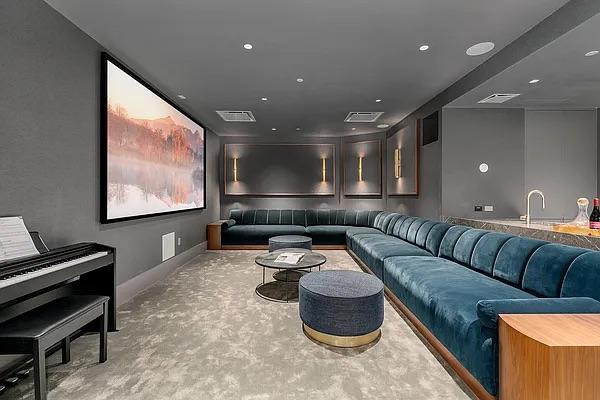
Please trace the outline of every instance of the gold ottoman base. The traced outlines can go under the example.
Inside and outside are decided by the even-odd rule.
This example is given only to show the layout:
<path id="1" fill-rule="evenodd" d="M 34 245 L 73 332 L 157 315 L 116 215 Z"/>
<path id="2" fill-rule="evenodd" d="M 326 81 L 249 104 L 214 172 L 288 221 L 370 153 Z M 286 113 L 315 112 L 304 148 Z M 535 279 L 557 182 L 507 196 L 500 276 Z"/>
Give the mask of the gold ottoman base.
<path id="1" fill-rule="evenodd" d="M 379 338 L 381 334 L 381 332 L 379 328 L 369 333 L 358 336 L 340 336 L 323 333 L 315 330 L 303 323 L 303 329 L 305 334 L 310 338 L 318 342 L 332 346 L 347 348 L 363 346 L 372 342 Z"/>

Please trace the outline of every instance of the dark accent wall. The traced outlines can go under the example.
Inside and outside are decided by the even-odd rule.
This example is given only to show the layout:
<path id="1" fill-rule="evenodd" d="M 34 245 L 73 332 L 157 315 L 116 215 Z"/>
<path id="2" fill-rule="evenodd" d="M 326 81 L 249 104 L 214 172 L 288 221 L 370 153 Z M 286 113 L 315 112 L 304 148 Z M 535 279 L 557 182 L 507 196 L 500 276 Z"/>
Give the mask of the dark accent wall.
<path id="1" fill-rule="evenodd" d="M 295 196 L 306 195 L 333 196 L 338 178 L 335 173 L 335 167 L 338 155 L 335 151 L 335 144 L 276 144 L 242 143 L 224 145 L 225 192 L 229 196 L 242 195 L 250 195 Z M 237 168 L 237 181 L 235 181 L 233 167 L 235 161 Z M 322 175 L 323 159 L 325 163 L 325 181 Z"/>
<path id="2" fill-rule="evenodd" d="M 384 133 L 352 136 L 342 138 L 336 137 L 308 137 L 299 133 L 291 134 L 278 133 L 271 136 L 254 137 L 234 136 L 221 136 L 220 166 L 221 170 L 219 177 L 221 192 L 221 217 L 227 217 L 230 209 L 235 208 L 249 209 L 258 208 L 295 208 L 364 209 L 385 209 L 386 198 L 385 193 L 379 196 L 356 197 L 343 195 L 342 188 L 342 147 L 344 143 L 384 139 Z M 334 144 L 336 149 L 336 187 L 334 196 L 229 196 L 224 193 L 222 170 L 224 164 L 223 157 L 223 147 L 224 143 L 243 143 L 262 144 L 271 143 Z M 257 174 L 265 179 L 269 179 L 270 175 L 267 169 L 269 159 L 265 161 L 265 170 L 257 170 Z M 305 162 L 314 162 L 310 156 Z"/>
<path id="3" fill-rule="evenodd" d="M 206 240 L 205 224 L 219 217 L 218 165 L 219 139 L 207 131 L 207 210 L 108 225 L 99 225 L 100 173 L 100 53 L 103 47 L 41 0 L 3 0 L 0 4 L 0 88 L 0 215 L 23 215 L 29 230 L 39 230 L 50 247 L 54 247 L 80 241 L 95 241 L 118 247 L 117 280 L 121 283 L 161 263 L 161 235 L 174 231 L 183 242 L 175 251 L 180 253 Z M 159 88 L 161 82 L 151 82 Z"/>

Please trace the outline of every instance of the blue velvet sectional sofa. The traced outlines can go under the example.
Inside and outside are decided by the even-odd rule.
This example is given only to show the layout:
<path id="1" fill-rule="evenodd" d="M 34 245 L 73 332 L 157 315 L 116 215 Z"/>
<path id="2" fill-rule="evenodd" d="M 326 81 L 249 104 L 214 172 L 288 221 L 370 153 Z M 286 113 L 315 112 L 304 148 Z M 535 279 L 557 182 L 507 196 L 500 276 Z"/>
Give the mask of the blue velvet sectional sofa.
<path id="1" fill-rule="evenodd" d="M 600 252 L 556 244 L 534 239 L 439 222 L 389 212 L 333 210 L 266 210 L 244 211 L 234 210 L 222 233 L 222 243 L 239 243 L 266 244 L 268 237 L 278 234 L 306 234 L 312 237 L 315 244 L 339 244 L 343 236 L 349 252 L 361 265 L 383 281 L 388 295 L 427 337 L 439 342 L 438 349 L 480 398 L 490 398 L 498 394 L 498 318 L 501 313 L 600 313 Z"/>
<path id="2" fill-rule="evenodd" d="M 230 211 L 229 220 L 223 223 L 221 234 L 221 243 L 225 248 L 233 246 L 267 246 L 269 237 L 286 234 L 295 235 L 303 235 L 311 237 L 315 246 L 344 246 L 346 242 L 346 231 L 353 227 L 360 227 L 366 232 L 381 232 L 374 224 L 375 218 L 382 211 L 332 210 L 281 210 L 277 209 L 241 210 L 235 209 Z"/>

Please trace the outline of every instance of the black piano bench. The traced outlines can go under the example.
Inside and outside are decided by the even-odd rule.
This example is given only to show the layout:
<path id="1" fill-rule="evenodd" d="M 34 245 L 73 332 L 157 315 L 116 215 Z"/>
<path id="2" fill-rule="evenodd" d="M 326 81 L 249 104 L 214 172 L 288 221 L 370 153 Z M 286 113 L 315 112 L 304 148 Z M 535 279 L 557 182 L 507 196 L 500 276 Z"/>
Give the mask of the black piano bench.
<path id="1" fill-rule="evenodd" d="M 104 363 L 107 358 L 107 306 L 109 298 L 105 296 L 85 295 L 74 295 L 57 299 L 13 318 L 0 325 L 0 354 L 29 354 L 33 356 L 35 393 L 35 400 L 45 400 L 47 392 L 45 358 L 46 350 L 58 342 L 62 342 L 62 363 L 68 363 L 70 358 L 70 335 L 92 322 L 97 321 L 100 334 L 100 349 L 99 362 Z"/>

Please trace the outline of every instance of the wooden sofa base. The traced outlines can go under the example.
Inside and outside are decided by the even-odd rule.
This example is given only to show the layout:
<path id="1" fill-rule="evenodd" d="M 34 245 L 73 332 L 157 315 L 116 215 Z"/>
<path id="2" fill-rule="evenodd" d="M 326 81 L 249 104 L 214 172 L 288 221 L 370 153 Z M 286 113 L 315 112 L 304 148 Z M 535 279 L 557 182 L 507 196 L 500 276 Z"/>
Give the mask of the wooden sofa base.
<path id="1" fill-rule="evenodd" d="M 269 246 L 267 245 L 221 245 L 221 250 L 268 250 Z M 345 250 L 347 246 L 343 245 L 313 245 L 311 249 L 318 250 Z M 210 250 L 215 250 L 214 248 Z"/>
<path id="2" fill-rule="evenodd" d="M 452 368 L 463 381 L 480 400 L 496 400 L 496 398 L 488 393 L 485 389 L 456 358 L 428 329 L 386 286 L 385 289 L 385 294 L 389 301 L 395 306 L 396 310 L 403 314 L 426 340 Z M 369 267 L 365 264 L 349 249 L 346 250 L 351 256 L 364 271 L 373 274 Z"/>

